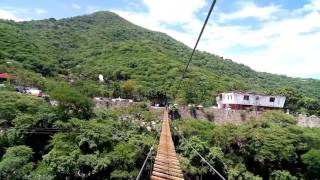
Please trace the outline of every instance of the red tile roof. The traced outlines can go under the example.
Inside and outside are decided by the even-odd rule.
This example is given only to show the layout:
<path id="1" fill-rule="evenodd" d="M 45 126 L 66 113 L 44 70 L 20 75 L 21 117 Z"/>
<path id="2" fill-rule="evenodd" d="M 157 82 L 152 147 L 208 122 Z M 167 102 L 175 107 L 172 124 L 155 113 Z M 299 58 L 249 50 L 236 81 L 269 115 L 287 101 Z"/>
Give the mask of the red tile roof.
<path id="1" fill-rule="evenodd" d="M 0 79 L 7 79 L 12 77 L 10 74 L 6 73 L 0 73 Z"/>

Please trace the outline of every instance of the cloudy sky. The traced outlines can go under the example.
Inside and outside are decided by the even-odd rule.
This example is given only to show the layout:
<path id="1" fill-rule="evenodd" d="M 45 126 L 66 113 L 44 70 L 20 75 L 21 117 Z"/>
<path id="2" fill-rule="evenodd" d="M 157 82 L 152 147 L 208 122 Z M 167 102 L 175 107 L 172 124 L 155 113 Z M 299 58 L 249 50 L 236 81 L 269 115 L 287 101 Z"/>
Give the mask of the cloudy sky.
<path id="1" fill-rule="evenodd" d="M 212 16 L 199 45 L 199 49 L 219 55 L 247 65 L 256 70 L 261 71 L 287 75 L 295 77 L 315 78 L 320 79 L 320 0 L 218 0 Z M 164 32 L 192 47 L 198 35 L 212 0 L 89 0 L 0 0 L 0 18 L 18 21 L 47 18 L 51 17 L 58 18 L 68 17 L 90 13 L 101 10 L 108 10 L 116 13 L 134 23 L 152 30 Z"/>

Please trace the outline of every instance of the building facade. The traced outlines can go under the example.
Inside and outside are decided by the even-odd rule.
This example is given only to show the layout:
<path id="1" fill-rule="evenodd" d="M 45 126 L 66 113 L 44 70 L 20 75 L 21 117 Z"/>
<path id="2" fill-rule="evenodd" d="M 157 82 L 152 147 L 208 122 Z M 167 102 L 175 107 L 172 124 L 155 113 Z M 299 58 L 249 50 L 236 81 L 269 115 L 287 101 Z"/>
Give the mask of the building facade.
<path id="1" fill-rule="evenodd" d="M 286 97 L 282 96 L 271 96 L 248 92 L 229 92 L 225 93 L 221 93 L 218 97 L 217 95 L 216 100 L 219 109 L 225 108 L 236 109 L 242 110 L 240 109 L 253 109 L 257 110 L 270 109 L 281 109 L 283 108 L 285 103 Z"/>

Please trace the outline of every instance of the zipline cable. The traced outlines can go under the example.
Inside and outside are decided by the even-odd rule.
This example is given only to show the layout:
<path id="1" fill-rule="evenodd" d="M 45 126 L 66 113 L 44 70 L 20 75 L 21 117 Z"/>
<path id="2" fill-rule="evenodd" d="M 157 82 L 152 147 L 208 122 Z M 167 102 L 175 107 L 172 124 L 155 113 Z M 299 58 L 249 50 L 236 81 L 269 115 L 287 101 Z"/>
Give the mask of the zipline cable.
<path id="1" fill-rule="evenodd" d="M 205 28 L 211 15 L 217 0 L 213 0 L 213 1 L 210 8 L 204 23 L 202 27 L 201 31 L 199 35 L 195 45 L 194 47 L 191 55 L 184 70 L 180 81 L 179 82 L 177 90 L 179 90 L 181 86 L 182 81 L 185 77 L 187 70 L 191 62 L 194 55 L 199 42 L 201 38 Z M 174 95 L 175 96 L 177 93 L 174 94 Z"/>

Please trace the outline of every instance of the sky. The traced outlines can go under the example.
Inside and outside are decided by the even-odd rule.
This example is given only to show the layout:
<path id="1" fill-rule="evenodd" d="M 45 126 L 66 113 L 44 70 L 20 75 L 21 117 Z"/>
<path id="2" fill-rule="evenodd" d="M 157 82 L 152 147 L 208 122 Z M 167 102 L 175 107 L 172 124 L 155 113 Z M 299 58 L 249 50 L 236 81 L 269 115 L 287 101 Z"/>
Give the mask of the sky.
<path id="1" fill-rule="evenodd" d="M 210 52 L 249 66 L 254 70 L 287 75 L 292 77 L 313 78 L 320 79 L 320 0 L 217 0 L 214 10 L 198 47 L 199 50 Z M 89 0 L 0 0 L 0 18 L 19 21 L 45 19 L 53 17 L 57 19 L 92 13 L 103 10 L 111 11 L 136 24 L 149 29 L 163 32 L 193 48 L 212 1 L 213 0 Z"/>

